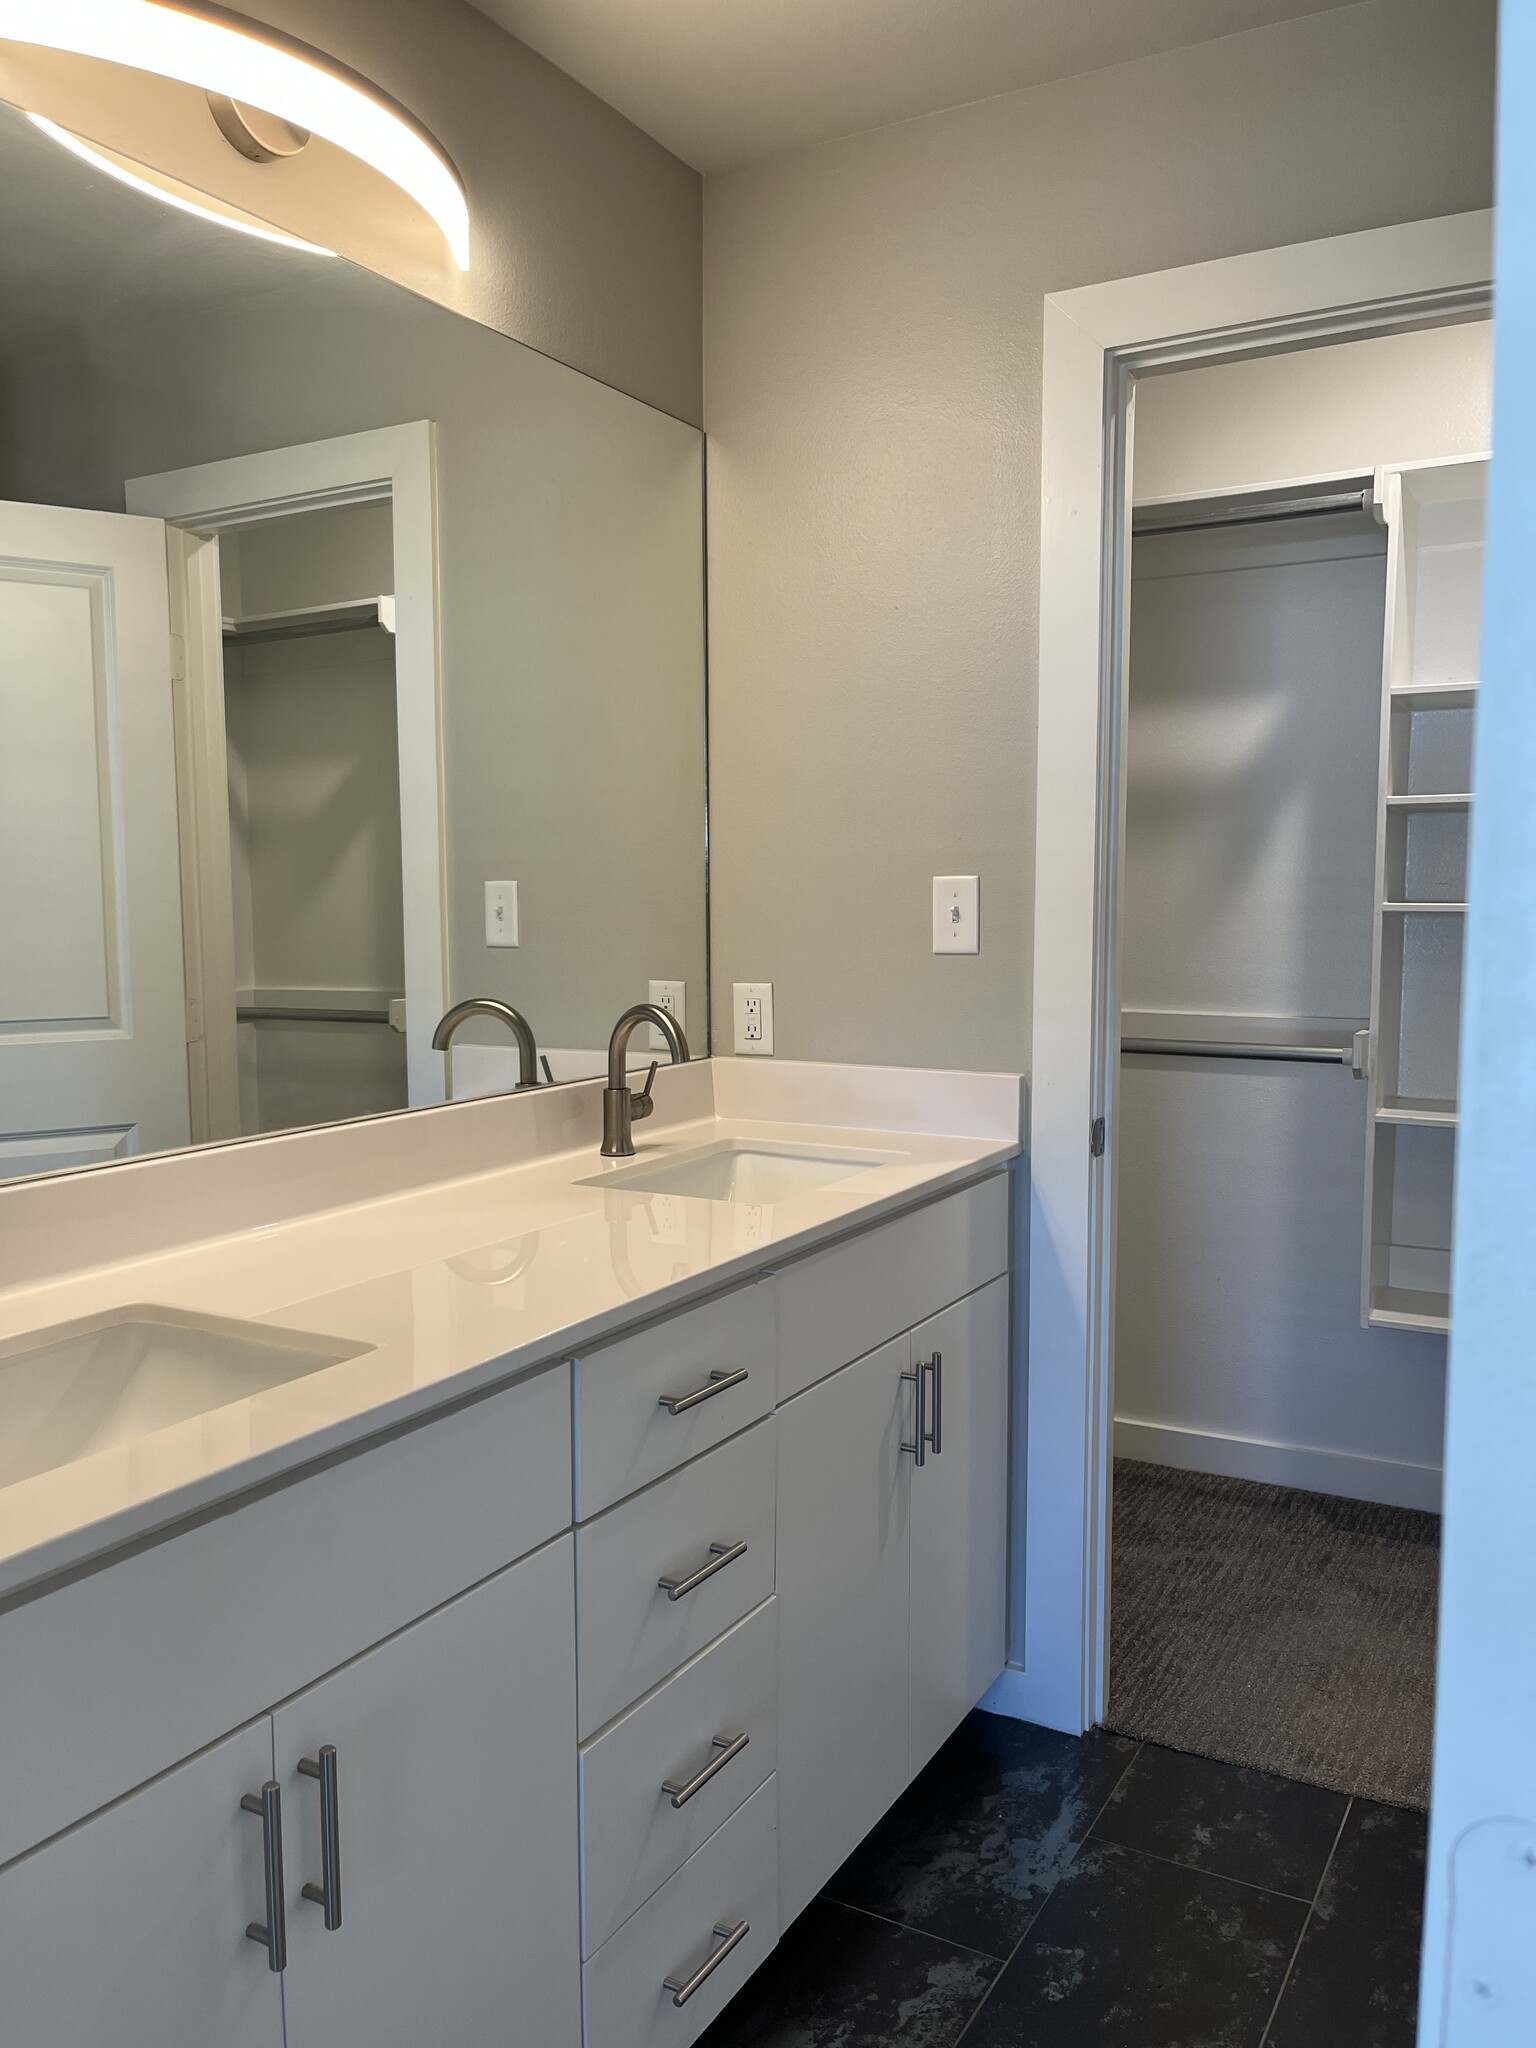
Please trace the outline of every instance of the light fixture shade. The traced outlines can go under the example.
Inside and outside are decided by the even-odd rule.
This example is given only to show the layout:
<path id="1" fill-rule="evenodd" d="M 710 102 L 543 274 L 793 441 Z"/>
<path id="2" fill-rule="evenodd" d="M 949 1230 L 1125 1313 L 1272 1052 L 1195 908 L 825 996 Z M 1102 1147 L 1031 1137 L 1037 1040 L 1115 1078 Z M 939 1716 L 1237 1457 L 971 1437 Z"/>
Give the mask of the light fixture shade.
<path id="1" fill-rule="evenodd" d="M 216 7 L 186 7 L 177 0 L 0 0 L 0 38 L 149 73 L 265 110 L 334 144 L 397 185 L 437 223 L 460 270 L 469 269 L 469 212 L 464 189 L 450 160 L 419 123 L 370 85 L 318 54 Z"/>
<path id="2" fill-rule="evenodd" d="M 267 242 L 315 255 L 334 257 L 335 251 L 272 227 L 240 209 L 197 193 L 174 179 L 136 165 L 119 153 L 89 142 L 42 115 L 33 112 L 26 117 L 50 139 L 81 160 L 123 184 L 193 216 Z"/>

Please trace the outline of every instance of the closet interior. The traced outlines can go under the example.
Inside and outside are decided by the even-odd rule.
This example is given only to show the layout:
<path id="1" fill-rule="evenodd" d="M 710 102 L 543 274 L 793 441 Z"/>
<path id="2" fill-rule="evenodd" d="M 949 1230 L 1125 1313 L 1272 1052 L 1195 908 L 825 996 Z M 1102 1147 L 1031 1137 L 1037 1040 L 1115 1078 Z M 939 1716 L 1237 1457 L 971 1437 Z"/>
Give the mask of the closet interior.
<path id="1" fill-rule="evenodd" d="M 1462 942 L 1478 672 L 1477 628 L 1487 464 L 1472 435 L 1486 394 L 1486 326 L 1393 337 L 1171 378 L 1183 392 L 1138 391 L 1120 907 L 1121 1053 L 1116 1107 L 1114 1628 L 1110 1722 L 1138 1735 L 1385 1799 L 1422 1800 L 1432 1686 L 1434 1572 L 1450 1287 Z M 1449 430 L 1447 388 L 1466 401 Z"/>
<path id="2" fill-rule="evenodd" d="M 399 764 L 395 684 L 391 505 L 387 502 L 316 508 L 226 530 L 219 542 L 241 1131 L 250 1134 L 377 1113 L 407 1106 Z"/>

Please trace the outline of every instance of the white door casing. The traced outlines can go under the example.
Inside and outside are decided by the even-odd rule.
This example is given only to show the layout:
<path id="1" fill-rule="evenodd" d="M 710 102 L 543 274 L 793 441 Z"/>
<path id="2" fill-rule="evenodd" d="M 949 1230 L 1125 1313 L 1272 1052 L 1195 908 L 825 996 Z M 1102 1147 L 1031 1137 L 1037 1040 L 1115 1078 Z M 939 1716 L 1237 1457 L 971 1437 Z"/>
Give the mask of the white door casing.
<path id="1" fill-rule="evenodd" d="M 164 525 L 157 519 L 15 503 L 0 504 L 0 964 L 0 1176 L 42 1172 L 183 1145 L 190 1140 L 172 683 Z"/>
<path id="2" fill-rule="evenodd" d="M 1011 1667 L 988 1704 L 1075 1733 L 1101 1719 L 1106 1704 L 1111 1423 L 1115 1084 L 1118 1042 L 1118 861 L 1124 802 L 1122 739 L 1132 393 L 1136 377 L 1163 368 L 1487 315 L 1491 273 L 1491 214 L 1475 212 L 1245 255 L 1048 296 L 1044 309 L 1040 654 L 1032 1039 L 1029 1348 L 1026 1510 L 1013 1538 L 1015 1568 L 1025 1574 L 1023 1641 L 1010 1644 Z M 1097 1117 L 1106 1119 L 1106 1146 L 1096 1156 L 1090 1137 Z"/>
<path id="3" fill-rule="evenodd" d="M 395 580 L 395 663 L 401 824 L 408 1100 L 412 1108 L 441 1102 L 445 1093 L 444 1060 L 431 1049 L 431 1036 L 447 1004 L 446 887 L 435 435 L 431 422 L 420 421 L 128 480 L 127 504 L 203 535 L 317 507 L 386 501 L 391 505 Z M 232 968 L 230 989 L 208 984 L 203 1008 L 233 1007 Z M 222 688 L 222 671 L 204 666 L 205 688 Z M 211 973 L 223 971 L 217 947 L 207 953 Z M 222 716 L 209 713 L 204 728 L 222 732 Z M 207 750 L 194 757 L 207 773 Z"/>

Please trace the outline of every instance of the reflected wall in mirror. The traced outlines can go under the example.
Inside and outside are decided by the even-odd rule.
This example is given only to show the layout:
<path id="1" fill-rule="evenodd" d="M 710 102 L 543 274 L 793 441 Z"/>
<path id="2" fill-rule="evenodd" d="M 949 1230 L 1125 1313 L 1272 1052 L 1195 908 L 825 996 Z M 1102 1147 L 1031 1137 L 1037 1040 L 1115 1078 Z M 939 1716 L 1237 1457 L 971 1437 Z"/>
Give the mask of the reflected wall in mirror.
<path id="1" fill-rule="evenodd" d="M 696 430 L 340 261 L 271 246 L 170 211 L 58 149 L 11 108 L 0 107 L 0 1177 L 430 1104 L 455 1095 L 515 1085 L 517 1048 L 488 1024 L 470 1024 L 446 1057 L 430 1045 L 441 1012 L 468 995 L 499 997 L 529 1018 L 547 1078 L 599 1073 L 615 1017 L 661 982 L 678 985 L 694 1053 L 707 1052 L 702 447 Z"/>

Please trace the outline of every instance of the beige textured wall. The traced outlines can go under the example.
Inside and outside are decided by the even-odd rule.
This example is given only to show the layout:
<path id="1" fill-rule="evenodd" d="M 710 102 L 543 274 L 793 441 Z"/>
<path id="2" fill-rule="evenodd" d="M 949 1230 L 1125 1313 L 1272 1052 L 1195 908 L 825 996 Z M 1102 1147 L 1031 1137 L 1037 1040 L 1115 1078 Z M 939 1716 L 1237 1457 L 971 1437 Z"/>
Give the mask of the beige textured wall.
<path id="1" fill-rule="evenodd" d="M 467 278 L 397 266 L 391 273 L 402 282 L 605 382 L 698 425 L 700 415 L 701 180 L 697 174 L 602 101 L 460 0 L 241 0 L 237 11 L 318 47 L 373 80 L 416 114 L 443 143 L 465 179 L 472 211 L 475 263 Z"/>
<path id="2" fill-rule="evenodd" d="M 1493 0 L 1373 0 L 1369 3 L 914 121 L 708 180 L 705 192 L 705 390 L 710 449 L 712 843 L 716 1044 L 728 1046 L 730 986 L 735 979 L 773 980 L 780 1055 L 1009 1068 L 1028 1066 L 1038 537 L 1041 299 L 1048 292 L 1207 258 L 1489 204 Z M 934 959 L 929 946 L 930 876 L 982 874 L 982 954 Z"/>

